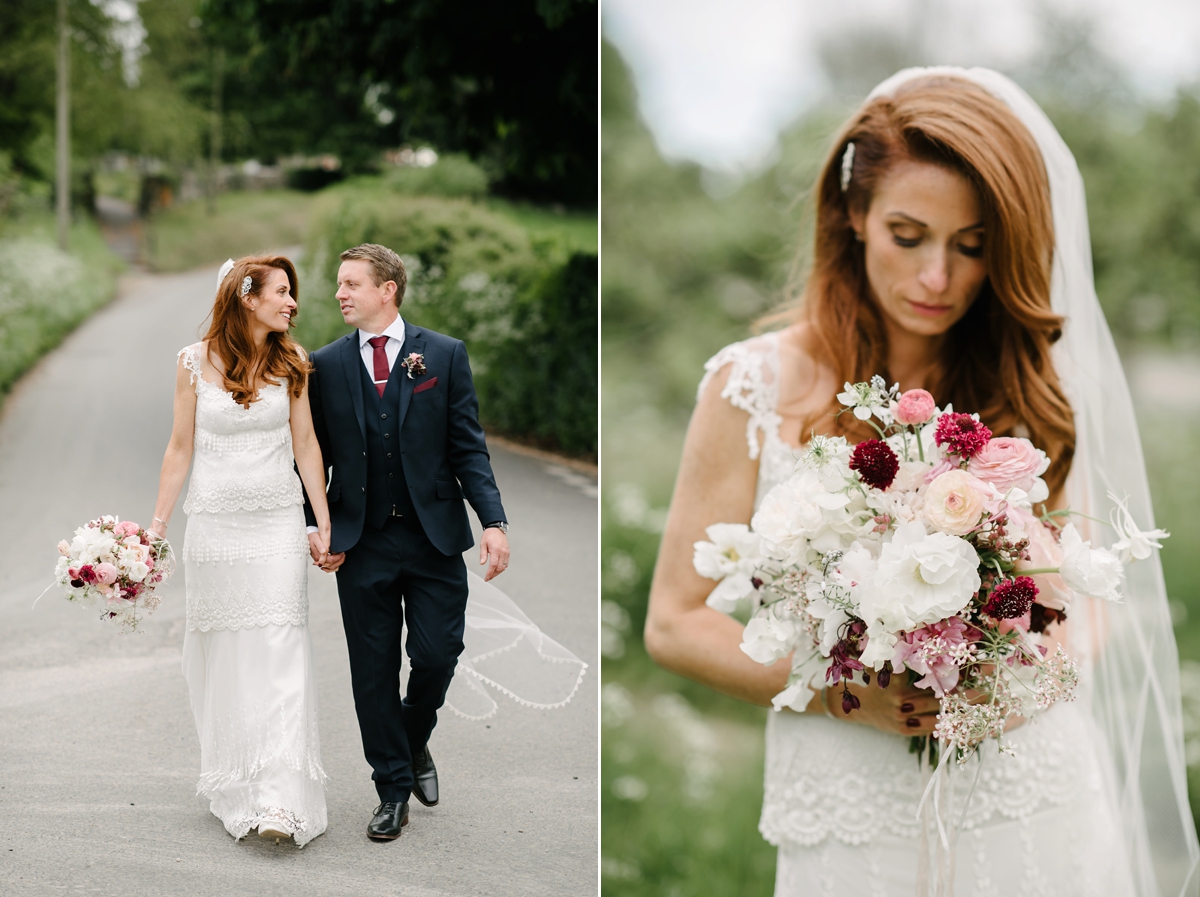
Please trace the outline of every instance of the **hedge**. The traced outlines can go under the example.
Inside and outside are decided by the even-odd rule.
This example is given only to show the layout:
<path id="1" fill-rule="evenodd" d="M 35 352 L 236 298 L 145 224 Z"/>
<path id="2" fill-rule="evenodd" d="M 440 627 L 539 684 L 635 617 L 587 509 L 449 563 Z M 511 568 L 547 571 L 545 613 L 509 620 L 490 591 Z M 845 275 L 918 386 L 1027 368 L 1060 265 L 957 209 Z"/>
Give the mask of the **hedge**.
<path id="1" fill-rule="evenodd" d="M 325 345 L 348 331 L 333 298 L 341 250 L 367 241 L 390 246 L 403 257 L 410 278 L 401 313 L 415 323 L 465 340 L 480 401 L 482 423 L 494 431 L 573 454 L 595 457 L 597 446 L 597 257 L 593 254 L 568 252 L 565 241 L 531 236 L 520 222 L 468 199 L 408 195 L 388 190 L 385 182 L 355 182 L 330 190 L 314 212 L 309 234 L 296 335 L 310 350 Z"/>

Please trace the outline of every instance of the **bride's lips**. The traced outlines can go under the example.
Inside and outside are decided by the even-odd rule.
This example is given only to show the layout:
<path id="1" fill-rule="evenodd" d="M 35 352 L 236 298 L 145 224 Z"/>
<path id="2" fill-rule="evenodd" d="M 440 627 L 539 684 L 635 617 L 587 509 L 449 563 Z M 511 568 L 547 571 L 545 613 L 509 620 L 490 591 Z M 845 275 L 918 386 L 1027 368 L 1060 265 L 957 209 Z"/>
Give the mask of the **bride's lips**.
<path id="1" fill-rule="evenodd" d="M 921 303 L 911 300 L 907 300 L 912 309 L 919 315 L 932 318 L 942 316 L 953 309 L 953 305 L 936 305 Z"/>

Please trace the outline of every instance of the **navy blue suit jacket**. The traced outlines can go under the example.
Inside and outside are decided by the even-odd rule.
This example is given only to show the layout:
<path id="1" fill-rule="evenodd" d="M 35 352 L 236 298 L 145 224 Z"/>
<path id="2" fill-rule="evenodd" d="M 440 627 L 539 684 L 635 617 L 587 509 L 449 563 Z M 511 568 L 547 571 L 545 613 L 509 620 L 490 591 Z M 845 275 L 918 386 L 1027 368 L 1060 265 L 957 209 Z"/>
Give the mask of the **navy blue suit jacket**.
<path id="1" fill-rule="evenodd" d="M 461 553 L 474 544 L 463 500 L 464 495 L 483 524 L 506 520 L 478 415 L 478 404 L 463 342 L 405 321 L 405 338 L 397 365 L 412 352 L 423 354 L 426 372 L 410 379 L 404 370 L 396 371 L 402 385 L 399 400 L 401 463 L 420 524 L 433 545 L 446 556 Z M 357 330 L 311 354 L 314 371 L 309 377 L 308 386 L 312 417 L 325 468 L 331 470 L 327 491 L 331 521 L 331 552 L 344 552 L 357 544 L 364 527 L 368 474 L 366 428 L 360 369 L 363 365 Z M 306 495 L 305 514 L 310 526 L 316 524 Z"/>

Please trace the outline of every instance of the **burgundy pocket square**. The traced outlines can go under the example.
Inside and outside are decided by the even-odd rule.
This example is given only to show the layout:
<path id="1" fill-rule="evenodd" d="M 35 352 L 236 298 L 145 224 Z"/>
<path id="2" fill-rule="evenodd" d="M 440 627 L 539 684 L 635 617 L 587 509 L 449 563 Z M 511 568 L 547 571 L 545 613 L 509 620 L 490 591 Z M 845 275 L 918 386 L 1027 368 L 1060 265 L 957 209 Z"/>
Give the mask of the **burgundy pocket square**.
<path id="1" fill-rule="evenodd" d="M 438 383 L 438 379 L 436 376 L 418 385 L 414 389 L 414 395 L 423 391 L 433 388 Z"/>

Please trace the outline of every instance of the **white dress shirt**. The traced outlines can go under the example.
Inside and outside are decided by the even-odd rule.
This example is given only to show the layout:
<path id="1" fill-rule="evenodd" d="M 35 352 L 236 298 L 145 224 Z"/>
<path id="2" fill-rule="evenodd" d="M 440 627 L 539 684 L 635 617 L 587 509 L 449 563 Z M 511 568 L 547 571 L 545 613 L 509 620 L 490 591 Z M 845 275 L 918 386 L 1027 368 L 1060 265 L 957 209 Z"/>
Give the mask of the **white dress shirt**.
<path id="1" fill-rule="evenodd" d="M 400 315 L 380 334 L 375 334 L 358 329 L 361 357 L 369 375 L 374 379 L 374 349 L 367 341 L 376 336 L 387 336 L 388 340 L 384 348 L 387 358 L 389 372 L 391 371 L 402 349 L 405 332 L 405 323 Z"/>
<path id="2" fill-rule="evenodd" d="M 387 358 L 389 372 L 392 370 L 403 346 L 405 327 L 402 317 L 398 315 L 396 319 L 380 334 L 374 334 L 358 329 L 358 334 L 360 345 L 360 354 L 369 376 L 374 380 L 374 349 L 367 341 L 376 336 L 387 336 L 388 340 L 384 347 Z M 319 531 L 317 526 L 309 526 L 306 529 L 309 534 Z"/>

